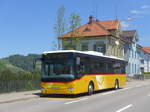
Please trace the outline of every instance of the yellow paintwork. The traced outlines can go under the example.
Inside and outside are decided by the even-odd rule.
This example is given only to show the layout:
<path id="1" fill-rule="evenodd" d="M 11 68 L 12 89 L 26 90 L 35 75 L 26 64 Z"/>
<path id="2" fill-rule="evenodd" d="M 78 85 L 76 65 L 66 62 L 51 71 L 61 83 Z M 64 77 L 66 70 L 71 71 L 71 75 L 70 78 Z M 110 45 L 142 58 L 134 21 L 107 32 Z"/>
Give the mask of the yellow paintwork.
<path id="1" fill-rule="evenodd" d="M 41 92 L 44 94 L 77 94 L 84 93 L 88 92 L 88 86 L 91 81 L 94 83 L 94 89 L 95 91 L 104 89 L 113 88 L 114 88 L 116 79 L 118 79 L 119 83 L 120 88 L 121 87 L 126 85 L 126 75 L 124 74 L 110 74 L 108 75 L 85 75 L 80 79 L 75 80 L 70 82 L 41 82 L 41 88 L 42 88 Z M 73 90 L 71 91 L 68 90 L 68 88 L 73 88 Z"/>

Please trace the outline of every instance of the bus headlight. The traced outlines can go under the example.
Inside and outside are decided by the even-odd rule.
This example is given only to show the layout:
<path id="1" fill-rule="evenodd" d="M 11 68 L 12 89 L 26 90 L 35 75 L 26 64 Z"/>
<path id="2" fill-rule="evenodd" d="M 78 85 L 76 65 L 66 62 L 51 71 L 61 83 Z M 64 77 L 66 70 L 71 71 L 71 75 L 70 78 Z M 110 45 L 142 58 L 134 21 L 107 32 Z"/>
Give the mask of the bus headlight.
<path id="1" fill-rule="evenodd" d="M 67 88 L 69 89 L 67 90 L 72 92 L 74 89 L 75 88 Z"/>
<path id="2" fill-rule="evenodd" d="M 44 91 L 46 89 L 44 88 L 40 88 L 41 91 Z"/>

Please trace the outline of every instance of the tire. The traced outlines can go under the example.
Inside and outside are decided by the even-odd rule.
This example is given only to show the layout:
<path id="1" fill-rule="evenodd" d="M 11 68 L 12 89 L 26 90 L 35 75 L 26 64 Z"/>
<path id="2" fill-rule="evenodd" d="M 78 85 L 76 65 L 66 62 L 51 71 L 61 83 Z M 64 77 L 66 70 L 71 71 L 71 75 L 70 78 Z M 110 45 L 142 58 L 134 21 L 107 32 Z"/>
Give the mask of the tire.
<path id="1" fill-rule="evenodd" d="M 94 86 L 91 82 L 88 87 L 88 95 L 92 95 L 94 92 Z"/>
<path id="2" fill-rule="evenodd" d="M 119 89 L 119 81 L 117 79 L 115 82 L 115 87 L 114 88 L 115 90 Z"/>

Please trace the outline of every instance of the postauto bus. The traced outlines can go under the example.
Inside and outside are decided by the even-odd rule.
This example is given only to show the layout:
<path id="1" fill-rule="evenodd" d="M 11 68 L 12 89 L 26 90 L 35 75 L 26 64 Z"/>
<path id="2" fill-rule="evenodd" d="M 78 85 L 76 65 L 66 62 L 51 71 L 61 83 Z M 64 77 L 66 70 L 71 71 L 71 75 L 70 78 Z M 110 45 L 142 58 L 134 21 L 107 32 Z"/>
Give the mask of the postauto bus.
<path id="1" fill-rule="evenodd" d="M 100 53 L 92 51 L 86 51 L 66 50 L 62 50 L 60 51 L 44 52 L 42 56 L 42 67 L 41 86 L 41 90 L 42 94 L 72 94 L 74 95 L 82 93 L 86 93 L 91 94 L 95 91 L 101 90 L 104 89 L 113 88 L 117 89 L 120 87 L 125 86 L 126 82 L 126 76 L 125 71 L 126 61 L 122 59 L 111 56 L 105 56 Z"/>

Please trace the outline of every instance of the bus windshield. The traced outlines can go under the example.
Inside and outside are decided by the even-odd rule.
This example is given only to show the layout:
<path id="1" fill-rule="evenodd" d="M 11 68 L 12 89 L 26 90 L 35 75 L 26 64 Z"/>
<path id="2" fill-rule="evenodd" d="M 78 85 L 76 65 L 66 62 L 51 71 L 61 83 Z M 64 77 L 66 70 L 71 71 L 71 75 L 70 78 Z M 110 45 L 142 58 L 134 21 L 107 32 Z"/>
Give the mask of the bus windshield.
<path id="1" fill-rule="evenodd" d="M 58 79 L 74 79 L 73 70 L 73 61 L 64 59 L 59 60 L 59 59 L 55 60 L 52 60 L 48 62 L 43 62 L 42 69 L 42 78 L 53 79 L 57 80 Z"/>

